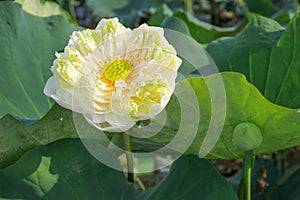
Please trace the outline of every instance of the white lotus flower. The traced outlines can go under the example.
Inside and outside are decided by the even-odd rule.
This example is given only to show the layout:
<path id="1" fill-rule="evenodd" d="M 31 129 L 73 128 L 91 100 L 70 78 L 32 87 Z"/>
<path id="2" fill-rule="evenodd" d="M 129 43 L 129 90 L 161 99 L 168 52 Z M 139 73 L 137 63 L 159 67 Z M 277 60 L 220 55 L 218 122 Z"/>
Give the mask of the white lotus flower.
<path id="1" fill-rule="evenodd" d="M 137 28 L 132 30 L 127 28 L 120 24 L 117 18 L 101 20 L 95 30 L 88 29 L 83 31 L 77 31 L 73 33 L 68 44 L 65 48 L 63 53 L 56 53 L 56 58 L 51 69 L 53 74 L 47 82 L 44 91 L 46 95 L 53 98 L 56 102 L 62 106 L 82 114 L 89 123 L 102 130 L 113 132 L 121 132 L 130 129 L 137 121 L 149 119 L 160 113 L 169 101 L 170 97 L 174 90 L 177 71 L 181 63 L 181 59 L 176 56 L 176 50 L 165 40 L 163 29 L 158 27 L 150 27 L 144 24 Z"/>

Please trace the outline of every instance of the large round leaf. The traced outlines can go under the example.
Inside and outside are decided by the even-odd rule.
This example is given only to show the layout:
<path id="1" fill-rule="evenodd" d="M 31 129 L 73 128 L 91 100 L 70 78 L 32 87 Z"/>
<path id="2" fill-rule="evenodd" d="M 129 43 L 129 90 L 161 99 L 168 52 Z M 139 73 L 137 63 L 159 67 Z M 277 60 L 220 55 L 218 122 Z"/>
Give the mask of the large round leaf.
<path id="1" fill-rule="evenodd" d="M 54 56 L 55 51 L 61 51 L 65 46 L 72 31 L 78 28 L 71 25 L 64 12 L 59 10 L 57 4 L 51 3 L 41 4 L 39 0 L 31 1 L 29 6 L 28 1 L 23 1 L 24 5 L 24 10 L 21 3 L 8 1 L 0 2 L 0 42 L 1 46 L 0 51 L 0 118 L 6 114 L 10 114 L 16 117 L 28 120 L 37 120 L 44 116 L 46 112 L 50 109 L 53 104 L 48 97 L 43 94 L 43 89 L 46 81 L 51 74 L 50 68 L 55 57 Z M 46 9 L 47 12 L 41 13 L 39 9 Z"/>
<path id="2" fill-rule="evenodd" d="M 299 133 L 300 127 L 300 114 L 299 110 L 285 108 L 271 103 L 265 99 L 253 85 L 247 82 L 244 76 L 238 73 L 227 72 L 222 74 L 227 97 L 226 108 L 226 119 L 221 133 L 220 138 L 216 138 L 217 142 L 210 153 L 205 157 L 215 159 L 231 159 L 243 156 L 243 152 L 233 145 L 232 138 L 232 133 L 235 126 L 243 122 L 250 122 L 256 124 L 261 130 L 263 137 L 262 145 L 255 150 L 256 154 L 269 153 L 290 147 L 300 145 L 300 137 Z M 49 143 L 62 138 L 77 137 L 76 130 L 84 138 L 89 138 L 102 143 L 98 130 L 90 125 L 83 118 L 81 122 L 76 118 L 76 125 L 74 122 L 72 112 L 55 105 L 51 110 L 43 119 L 32 125 L 26 126 L 14 119 L 8 115 L 0 120 L 0 168 L 7 166 L 31 148 Z M 190 148 L 184 153 L 199 155 L 200 148 L 206 136 L 208 127 L 211 120 L 211 98 L 208 91 L 206 83 L 215 84 L 215 74 L 204 78 L 190 78 L 178 83 L 176 89 L 184 93 L 176 93 L 188 99 L 184 92 L 186 88 L 192 87 L 196 94 L 200 110 L 200 121 L 197 134 L 191 144 L 187 144 Z M 175 96 L 173 96 L 166 109 L 167 114 L 167 120 L 163 129 L 158 132 L 155 136 L 145 139 L 132 137 L 132 145 L 134 150 L 147 152 L 155 150 L 164 146 L 172 140 L 177 133 L 180 126 L 186 126 L 181 123 L 181 113 L 180 106 Z M 119 134 L 110 134 L 109 138 L 113 137 L 115 144 L 123 146 L 123 139 L 114 139 L 123 135 Z M 185 144 L 185 136 L 189 136 L 192 132 L 186 131 L 182 136 L 182 140 L 179 145 Z M 82 127 L 78 130 L 78 124 Z M 191 105 L 191 110 L 195 109 Z"/>
<path id="3" fill-rule="evenodd" d="M 31 125 L 25 125 L 9 115 L 7 115 L 0 120 L 0 168 L 7 166 L 16 161 L 22 155 L 27 151 L 32 148 L 43 145 L 46 145 L 56 140 L 64 138 L 71 138 L 78 137 L 76 133 L 76 129 L 74 128 L 73 121 L 72 111 L 64 109 L 58 105 L 54 105 L 44 118 L 35 123 Z"/>
<path id="4" fill-rule="evenodd" d="M 278 150 L 298 145 L 300 144 L 300 137 L 299 133 L 300 127 L 300 114 L 299 109 L 289 109 L 271 103 L 264 98 L 255 87 L 246 80 L 244 76 L 238 73 L 224 72 L 222 75 L 226 92 L 226 116 L 224 126 L 216 144 L 206 158 L 221 159 L 231 159 L 244 156 L 244 153 L 235 146 L 232 141 L 234 127 L 240 123 L 247 122 L 253 123 L 259 127 L 262 133 L 263 139 L 262 144 L 255 150 L 256 154 L 272 153 Z M 198 155 L 202 144 L 206 137 L 215 137 L 216 135 L 210 136 L 206 134 L 212 119 L 211 110 L 212 101 L 217 101 L 217 99 L 211 99 L 209 92 L 207 88 L 207 83 L 215 85 L 216 90 L 219 86 L 215 80 L 217 75 L 212 75 L 202 78 L 191 78 L 180 82 L 177 86 L 180 90 L 184 91 L 184 87 L 188 89 L 190 83 L 197 96 L 201 115 L 197 134 L 187 153 Z M 170 112 L 170 124 L 169 129 L 163 129 L 160 133 L 149 139 L 158 143 L 166 144 L 172 140 L 177 133 L 181 119 L 177 117 L 181 115 L 179 106 L 175 98 L 172 98 L 167 108 Z M 220 124 L 213 124 L 213 126 L 220 126 Z M 186 136 L 193 133 L 187 132 Z M 221 113 L 216 115 L 223 115 Z"/>
<path id="5" fill-rule="evenodd" d="M 261 17 L 254 17 L 247 27 L 233 38 L 221 39 L 209 44 L 206 48 L 219 68 L 220 71 L 234 71 L 242 73 L 246 76 L 248 81 L 254 84 L 267 99 L 274 103 L 287 107 L 296 108 L 300 108 L 300 41 L 299 37 L 300 33 L 300 13 L 298 12 L 293 19 L 285 29 L 272 19 Z"/>
<path id="6" fill-rule="evenodd" d="M 237 198 L 233 190 L 229 184 L 213 167 L 208 161 L 199 158 L 195 156 L 185 156 L 176 161 L 172 166 L 168 175 L 162 182 L 153 188 L 142 192 L 138 190 L 134 189 L 133 185 L 126 182 L 125 177 L 121 172 L 108 167 L 91 156 L 79 140 L 61 140 L 47 146 L 39 148 L 29 152 L 16 163 L 9 167 L 0 171 L 0 198 L 11 199 L 115 199 L 190 199 L 201 196 L 201 199 L 216 199 L 233 200 Z M 102 153 L 109 155 L 112 161 L 121 168 L 116 157 L 115 157 L 104 148 Z"/>

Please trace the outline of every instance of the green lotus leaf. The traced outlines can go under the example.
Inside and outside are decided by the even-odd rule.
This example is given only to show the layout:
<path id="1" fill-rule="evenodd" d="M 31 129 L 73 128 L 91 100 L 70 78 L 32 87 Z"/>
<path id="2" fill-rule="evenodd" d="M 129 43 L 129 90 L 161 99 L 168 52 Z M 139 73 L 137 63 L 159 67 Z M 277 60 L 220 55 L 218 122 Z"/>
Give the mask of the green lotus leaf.
<path id="1" fill-rule="evenodd" d="M 171 142 L 178 133 L 179 128 L 186 131 L 180 136 L 181 142 L 177 143 L 175 147 L 181 148 L 180 144 L 188 147 L 186 154 L 190 154 L 199 155 L 200 150 L 204 140 L 207 137 L 214 140 L 216 142 L 207 156 L 205 157 L 213 159 L 231 159 L 241 157 L 245 154 L 233 144 L 233 131 L 236 126 L 241 123 L 248 122 L 255 124 L 260 130 L 262 135 L 262 143 L 255 150 L 256 154 L 270 153 L 293 146 L 300 145 L 300 110 L 287 108 L 276 105 L 265 99 L 253 85 L 249 83 L 241 73 L 227 72 L 221 73 L 226 93 L 226 102 L 223 102 L 227 109 L 219 109 L 215 115 L 218 116 L 225 114 L 225 120 L 224 124 L 220 124 L 221 128 L 220 137 L 212 137 L 206 135 L 209 125 L 212 120 L 211 110 L 212 100 L 208 90 L 207 83 L 214 85 L 217 75 L 211 75 L 204 78 L 191 78 L 181 81 L 177 84 L 175 94 L 189 101 L 195 97 L 197 105 L 191 105 L 187 104 L 188 110 L 182 112 L 187 112 L 191 119 L 184 119 L 194 123 L 189 124 L 182 124 L 181 119 L 182 113 L 180 104 L 174 94 L 166 108 L 167 117 L 162 129 L 156 129 L 159 130 L 154 136 L 146 138 L 138 138 L 132 137 L 132 145 L 134 150 L 148 152 L 159 149 Z M 55 105 L 42 120 L 31 125 L 24 125 L 17 120 L 8 115 L 0 120 L 0 167 L 2 168 L 10 164 L 31 148 L 47 144 L 59 139 L 78 137 L 92 139 L 107 146 L 107 141 L 101 139 L 99 130 L 93 127 L 86 122 L 81 115 L 74 113 L 59 106 Z M 118 145 L 122 147 L 123 143 L 122 134 L 113 134 L 107 133 L 108 138 Z M 198 121 L 190 113 L 198 109 L 194 106 L 199 106 L 200 114 L 200 119 L 199 124 L 194 124 Z M 190 143 L 186 143 L 186 139 L 195 134 Z M 196 132 L 190 132 L 190 127 L 196 127 Z M 156 124 L 153 128 L 159 127 L 159 117 Z"/>
<path id="2" fill-rule="evenodd" d="M 27 153 L 16 163 L 0 171 L 0 198 L 11 199 L 97 199 L 186 199 L 190 199 L 201 196 L 202 199 L 214 199 L 235 200 L 237 198 L 232 188 L 229 184 L 214 168 L 209 162 L 204 159 L 200 159 L 196 156 L 183 156 L 173 163 L 168 175 L 161 183 L 150 189 L 145 191 L 141 191 L 134 188 L 132 184 L 127 183 L 123 173 L 107 166 L 92 157 L 82 144 L 80 140 L 72 139 L 67 140 L 61 140 L 46 146 L 35 149 Z M 109 155 L 112 162 L 121 167 L 116 156 L 112 154 L 104 148 L 102 153 Z M 176 184 L 173 183 L 177 180 L 181 180 Z M 196 181 L 194 177 L 197 177 Z"/>
<path id="3" fill-rule="evenodd" d="M 270 1 L 266 0 L 256 0 L 255 2 L 250 0 L 245 0 L 245 2 L 248 8 L 251 12 L 253 12 L 266 16 L 271 17 L 276 12 L 276 8 Z"/>
<path id="4" fill-rule="evenodd" d="M 73 123 L 73 116 L 71 111 L 64 109 L 58 105 L 54 105 L 44 118 L 37 122 L 33 124 L 29 125 L 25 125 L 9 115 L 7 115 L 0 120 L 0 168 L 7 166 L 16 161 L 22 155 L 27 151 L 32 148 L 43 145 L 46 145 L 56 140 L 64 138 L 77 138 L 76 130 Z"/>
<path id="5" fill-rule="evenodd" d="M 255 154 L 262 154 L 275 152 L 279 150 L 295 146 L 300 145 L 300 110 L 286 108 L 272 103 L 265 99 L 255 86 L 249 83 L 243 75 L 239 73 L 229 72 L 222 72 L 222 77 L 226 94 L 226 111 L 218 108 L 214 116 L 220 116 L 226 112 L 225 121 L 220 136 L 210 152 L 206 157 L 213 159 L 232 159 L 244 156 L 244 152 L 238 149 L 233 142 L 233 132 L 235 127 L 239 124 L 247 122 L 253 123 L 260 129 L 262 136 L 262 142 L 255 150 Z M 210 96 L 207 84 L 214 85 L 216 89 L 222 87 L 218 83 L 219 75 L 217 74 L 201 78 L 192 78 L 182 81 L 177 84 L 176 88 L 184 92 L 192 87 L 196 95 L 199 103 L 200 119 L 198 131 L 190 147 L 186 153 L 199 155 L 200 150 L 203 143 L 207 138 L 213 140 L 219 134 L 207 135 L 207 131 L 210 125 L 210 122 L 214 122 L 213 126 L 222 126 L 213 120 L 211 103 L 218 100 L 218 95 L 213 98 Z M 185 124 L 180 124 L 181 120 L 181 115 L 180 106 L 174 95 L 167 108 L 170 112 L 170 116 L 166 123 L 169 128 L 162 129 L 160 133 L 149 139 L 156 142 L 165 144 L 170 142 L 177 133 L 177 130 Z M 187 132 L 182 138 L 188 137 L 191 132 Z M 188 100 L 190 97 L 182 93 Z"/>
<path id="6" fill-rule="evenodd" d="M 300 33 L 300 13 L 299 11 L 285 29 L 274 20 L 262 17 L 253 17 L 245 29 L 235 36 L 235 37 L 217 40 L 209 44 L 206 48 L 218 67 L 220 71 L 233 71 L 243 73 L 249 82 L 254 84 L 265 97 L 272 102 L 286 107 L 295 108 L 300 108 L 300 41 L 299 37 Z"/>
<path id="7" fill-rule="evenodd" d="M 1 68 L 0 79 L 0 118 L 7 114 L 26 120 L 37 120 L 43 117 L 53 105 L 53 101 L 44 95 L 43 90 L 46 80 L 50 77 L 51 73 L 50 69 L 54 58 L 55 51 L 62 51 L 67 42 L 69 35 L 78 28 L 70 24 L 69 19 L 64 11 L 55 4 L 47 2 L 43 5 L 39 0 L 29 1 L 24 0 L 22 5 L 18 2 L 4 1 L 0 1 L 0 42 L 2 46 L 0 49 L 0 64 Z M 41 12 L 46 10 L 48 12 Z"/>

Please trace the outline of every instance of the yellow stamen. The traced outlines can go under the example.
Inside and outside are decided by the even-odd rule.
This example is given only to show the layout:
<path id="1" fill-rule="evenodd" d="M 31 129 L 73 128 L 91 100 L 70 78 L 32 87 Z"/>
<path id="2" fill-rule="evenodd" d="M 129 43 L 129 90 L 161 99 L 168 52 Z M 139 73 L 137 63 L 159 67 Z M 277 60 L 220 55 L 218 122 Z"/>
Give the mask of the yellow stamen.
<path id="1" fill-rule="evenodd" d="M 114 60 L 106 66 L 105 66 L 103 74 L 105 78 L 111 81 L 114 81 L 126 78 L 129 73 L 131 69 L 131 65 L 127 62 L 123 60 Z"/>

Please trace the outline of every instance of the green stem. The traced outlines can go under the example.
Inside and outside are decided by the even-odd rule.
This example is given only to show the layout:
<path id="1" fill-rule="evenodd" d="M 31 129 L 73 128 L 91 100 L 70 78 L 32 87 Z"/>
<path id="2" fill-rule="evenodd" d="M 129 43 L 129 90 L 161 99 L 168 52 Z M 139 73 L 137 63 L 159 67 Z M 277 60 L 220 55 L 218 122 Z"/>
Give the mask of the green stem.
<path id="1" fill-rule="evenodd" d="M 142 191 L 146 190 L 145 186 L 144 185 L 141 180 L 137 177 L 135 179 L 136 182 L 139 186 Z"/>
<path id="2" fill-rule="evenodd" d="M 75 9 L 73 4 L 73 0 L 68 0 L 68 4 L 69 10 L 73 20 L 76 22 L 76 14 Z"/>
<path id="3" fill-rule="evenodd" d="M 203 3 L 203 0 L 198 0 L 199 8 L 199 13 L 202 13 L 203 5 L 202 7 Z"/>
<path id="4" fill-rule="evenodd" d="M 244 170 L 244 174 L 243 178 L 244 182 L 244 188 L 243 192 L 244 200 L 251 200 L 251 175 L 253 159 L 253 150 L 249 150 L 251 151 L 246 151 L 245 154 L 243 166 Z"/>
<path id="5" fill-rule="evenodd" d="M 184 0 L 186 10 L 190 13 L 193 14 L 192 1 L 193 0 Z"/>
<path id="6" fill-rule="evenodd" d="M 134 183 L 134 179 L 133 166 L 133 157 L 132 150 L 131 146 L 130 135 L 126 133 L 124 133 L 123 136 L 124 140 L 124 144 L 126 152 L 125 155 L 126 153 L 127 168 L 128 174 L 127 178 L 128 182 Z"/>

